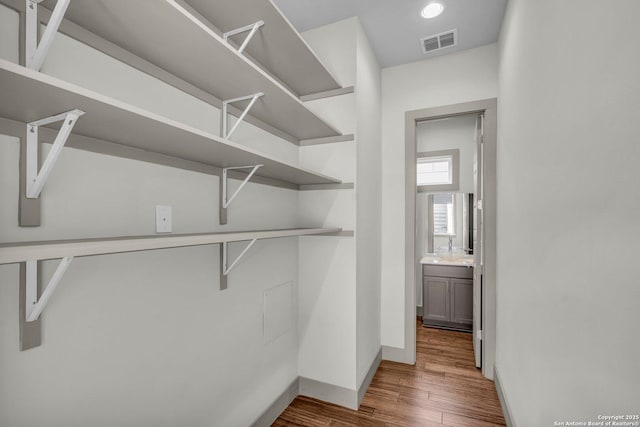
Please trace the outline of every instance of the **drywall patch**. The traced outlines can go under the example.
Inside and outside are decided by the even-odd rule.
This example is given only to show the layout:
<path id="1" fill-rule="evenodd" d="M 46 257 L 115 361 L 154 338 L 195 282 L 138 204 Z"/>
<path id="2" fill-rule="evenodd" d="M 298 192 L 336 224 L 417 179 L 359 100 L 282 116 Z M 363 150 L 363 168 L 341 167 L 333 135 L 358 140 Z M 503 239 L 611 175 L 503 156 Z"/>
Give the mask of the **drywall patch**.
<path id="1" fill-rule="evenodd" d="M 264 291 L 263 330 L 264 342 L 268 343 L 283 335 L 291 329 L 293 318 L 293 282 L 287 282 Z"/>

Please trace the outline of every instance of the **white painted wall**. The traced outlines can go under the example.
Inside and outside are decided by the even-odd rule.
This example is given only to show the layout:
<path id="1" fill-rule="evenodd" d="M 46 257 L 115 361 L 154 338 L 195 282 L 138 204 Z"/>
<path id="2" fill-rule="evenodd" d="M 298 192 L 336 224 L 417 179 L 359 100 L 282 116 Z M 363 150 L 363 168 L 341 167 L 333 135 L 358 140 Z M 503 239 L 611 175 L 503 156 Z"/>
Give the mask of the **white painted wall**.
<path id="1" fill-rule="evenodd" d="M 299 376 L 352 390 L 356 389 L 356 244 L 353 237 L 301 237 L 299 248 Z M 303 37 L 341 84 L 352 85 L 356 79 L 356 48 L 357 20 L 350 19 L 302 33 Z M 300 191 L 299 196 L 300 221 L 303 225 L 318 221 L 327 226 L 332 225 L 352 230 L 356 229 L 356 195 L 354 190 Z M 356 142 L 347 142 L 300 147 L 300 165 L 325 173 L 331 171 L 334 176 L 346 182 L 354 182 L 356 175 Z M 356 94 L 308 102 L 306 106 L 344 133 L 355 133 L 357 127 Z"/>
<path id="2" fill-rule="evenodd" d="M 356 60 L 355 51 L 357 48 L 357 18 L 351 18 L 307 31 L 301 34 L 304 39 L 339 83 L 343 87 L 355 85 L 356 81 Z"/>
<path id="3" fill-rule="evenodd" d="M 456 149 L 460 150 L 459 192 L 463 192 L 470 193 L 474 191 L 474 169 L 476 119 L 476 115 L 464 115 L 444 119 L 424 121 L 419 123 L 416 128 L 417 153 L 452 149 Z"/>
<path id="4" fill-rule="evenodd" d="M 8 427 L 31 425 L 64 426 L 247 426 L 298 376 L 298 337 L 297 318 L 298 242 L 296 238 L 258 241 L 229 276 L 229 290 L 219 291 L 217 245 L 75 259 L 43 314 L 43 346 L 23 352 L 18 352 L 18 265 L 0 265 L 0 425 Z M 0 138 L 0 238 L 1 242 L 154 233 L 155 204 L 173 205 L 175 233 L 237 229 L 292 227 L 297 225 L 298 196 L 292 191 L 248 183 L 229 210 L 229 226 L 218 226 L 218 177 L 65 148 L 42 194 L 42 227 L 18 228 L 18 144 L 14 138 Z M 211 131 L 219 123 L 214 109 L 79 43 L 58 36 L 44 70 L 62 78 Z M 263 291 L 284 283 L 292 283 L 291 321 L 286 334 L 266 343 L 263 336 Z M 5 37 L 5 31 L 17 28 L 17 15 L 0 6 L 0 56 L 17 61 L 17 37 Z M 263 133 L 246 126 L 247 145 L 264 144 L 263 149 L 288 160 L 297 160 L 297 152 L 288 142 L 262 138 Z M 46 262 L 44 276 L 51 276 L 56 262 Z M 232 244 L 233 257 L 242 247 Z"/>
<path id="5" fill-rule="evenodd" d="M 359 388 L 381 348 L 380 333 L 380 285 L 381 241 L 381 130 L 380 124 L 381 116 L 381 72 L 379 64 L 362 27 L 358 20 L 357 31 L 356 72 L 357 98 L 357 146 L 356 211 L 357 223 L 356 246 L 357 279 L 356 292 L 357 357 L 356 374 L 356 384 Z"/>
<path id="6" fill-rule="evenodd" d="M 640 28 L 637 24 L 640 3 L 634 0 L 621 0 L 604 7 L 598 2 L 510 0 L 500 39 L 500 83 L 498 159 L 497 288 L 497 371 L 518 427 L 552 425 L 554 420 L 596 421 L 598 415 L 639 413 L 640 353 L 638 310 L 640 291 L 636 261 L 640 205 L 638 166 L 640 162 L 640 79 Z M 613 44 L 606 34 L 616 34 Z"/>
<path id="7" fill-rule="evenodd" d="M 303 34 L 309 44 L 342 84 L 356 86 L 357 93 L 310 102 L 307 106 L 345 134 L 356 133 L 356 141 L 304 147 L 300 148 L 300 165 L 338 177 L 346 182 L 355 182 L 356 190 L 305 191 L 299 194 L 299 210 L 302 223 L 317 222 L 356 231 L 356 237 L 342 237 L 300 238 L 300 376 L 355 391 L 359 388 L 380 349 L 380 206 L 381 202 L 380 149 L 380 68 L 358 19 L 353 18 L 312 30 Z"/>
<path id="8" fill-rule="evenodd" d="M 0 5 L 0 58 L 17 63 L 19 60 L 19 53 L 17 47 L 19 43 L 19 18 L 18 13 L 4 6 Z"/>
<path id="9" fill-rule="evenodd" d="M 407 111 L 497 97 L 498 48 L 495 44 L 415 63 L 382 69 L 382 221 L 381 326 L 382 345 L 404 349 L 405 345 L 405 274 L 404 270 L 405 250 L 405 227 L 411 225 L 405 223 L 404 161 L 405 131 L 404 115 Z"/>
<path id="10" fill-rule="evenodd" d="M 460 189 L 455 193 L 474 193 L 475 128 L 476 124 L 476 115 L 466 115 L 437 120 L 432 120 L 419 123 L 416 130 L 416 147 L 418 153 L 454 149 L 460 150 L 460 166 L 459 175 Z M 419 261 L 428 251 L 428 195 L 443 192 L 419 192 L 416 196 L 416 300 L 418 307 L 422 307 L 423 294 L 421 265 Z M 462 195 L 456 195 L 456 222 L 461 231 L 463 226 L 462 211 Z M 441 246 L 448 246 L 448 237 L 434 236 L 434 250 Z M 454 246 L 463 248 L 463 232 L 458 232 L 454 238 Z"/>

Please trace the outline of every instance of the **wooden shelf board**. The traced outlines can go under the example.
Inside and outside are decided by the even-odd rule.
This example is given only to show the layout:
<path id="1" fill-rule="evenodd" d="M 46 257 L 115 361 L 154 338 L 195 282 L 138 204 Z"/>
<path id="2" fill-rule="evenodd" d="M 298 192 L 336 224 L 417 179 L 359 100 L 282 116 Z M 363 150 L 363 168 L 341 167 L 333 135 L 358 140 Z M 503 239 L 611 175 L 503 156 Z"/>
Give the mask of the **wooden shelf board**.
<path id="1" fill-rule="evenodd" d="M 4 60 L 0 60 L 0 117 L 25 122 L 29 122 L 74 109 L 80 109 L 86 112 L 77 122 L 73 130 L 74 134 L 80 135 L 165 155 L 218 167 L 242 166 L 264 164 L 255 175 L 299 185 L 340 183 L 341 181 L 285 163 L 241 145 L 105 96 Z"/>
<path id="2" fill-rule="evenodd" d="M 227 242 L 241 241 L 254 239 L 265 239 L 338 233 L 342 232 L 342 228 L 296 228 L 288 229 L 239 231 L 207 233 L 160 235 L 134 236 L 107 238 L 27 242 L 0 244 L 0 264 L 9 264 L 23 262 L 30 260 L 40 260 L 55 259 L 70 256 L 77 257 L 163 249 L 205 245 Z"/>
<path id="3" fill-rule="evenodd" d="M 310 48 L 301 36 L 271 0 L 184 0 L 188 4 L 223 33 L 252 24 L 261 20 L 265 23 L 255 35 L 245 50 L 251 57 L 300 96 L 306 96 L 323 92 L 341 89 L 340 85 Z M 246 38 L 247 33 L 243 33 L 231 38 L 239 44 Z"/>
<path id="4" fill-rule="evenodd" d="M 96 35 L 122 48 L 218 98 L 224 100 L 261 92 L 265 94 L 252 108 L 251 115 L 300 140 L 305 139 L 340 135 L 338 131 L 313 114 L 298 98 L 279 82 L 223 40 L 221 36 L 208 33 L 182 14 L 166 0 L 85 0 L 70 2 L 65 18 Z M 47 0 L 42 4 L 50 9 L 55 5 L 55 0 Z"/>

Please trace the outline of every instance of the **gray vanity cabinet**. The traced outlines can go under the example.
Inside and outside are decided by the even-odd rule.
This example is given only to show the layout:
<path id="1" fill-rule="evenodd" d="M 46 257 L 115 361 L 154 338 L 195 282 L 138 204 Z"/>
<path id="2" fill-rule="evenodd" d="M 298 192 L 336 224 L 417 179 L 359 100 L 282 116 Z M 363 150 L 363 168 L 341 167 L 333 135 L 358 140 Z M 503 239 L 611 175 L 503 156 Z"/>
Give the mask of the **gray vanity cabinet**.
<path id="1" fill-rule="evenodd" d="M 430 277 L 426 276 L 424 279 L 424 285 L 423 290 L 424 294 L 423 311 L 423 322 L 426 317 L 426 319 L 436 321 L 449 321 L 451 316 L 450 309 L 450 302 L 449 279 L 438 277 Z"/>
<path id="2" fill-rule="evenodd" d="M 465 266 L 449 266 L 425 264 L 423 268 L 423 325 L 462 330 L 471 330 L 473 318 L 473 268 Z"/>
<path id="3" fill-rule="evenodd" d="M 451 300 L 451 313 L 450 320 L 457 324 L 463 324 L 471 326 L 473 321 L 473 279 L 462 279 L 452 278 L 450 280 Z"/>

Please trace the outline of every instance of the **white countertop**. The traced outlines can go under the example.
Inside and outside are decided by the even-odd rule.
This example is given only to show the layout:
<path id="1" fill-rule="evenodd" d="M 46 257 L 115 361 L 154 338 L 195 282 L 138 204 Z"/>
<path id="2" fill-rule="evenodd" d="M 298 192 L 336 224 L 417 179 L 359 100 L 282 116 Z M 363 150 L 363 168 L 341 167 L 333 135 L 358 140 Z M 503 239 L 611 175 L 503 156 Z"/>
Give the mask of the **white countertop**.
<path id="1" fill-rule="evenodd" d="M 420 264 L 438 265 L 457 266 L 474 267 L 474 255 L 465 255 L 460 258 L 454 259 L 449 258 L 445 257 L 441 257 L 435 254 L 427 254 L 420 260 Z"/>

